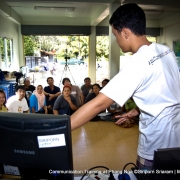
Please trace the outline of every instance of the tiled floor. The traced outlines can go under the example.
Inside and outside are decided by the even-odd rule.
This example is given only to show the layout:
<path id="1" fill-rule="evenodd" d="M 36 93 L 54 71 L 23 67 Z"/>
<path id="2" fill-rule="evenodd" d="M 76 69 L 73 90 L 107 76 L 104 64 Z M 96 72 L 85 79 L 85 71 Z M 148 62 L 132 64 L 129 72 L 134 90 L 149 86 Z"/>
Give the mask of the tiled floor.
<path id="1" fill-rule="evenodd" d="M 134 125 L 134 127 L 130 128 L 122 128 L 118 126 L 113 122 L 101 121 L 95 122 L 89 122 L 83 126 L 77 129 L 72 132 L 73 156 L 74 170 L 78 170 L 82 171 L 87 170 L 95 166 L 105 166 L 111 170 L 122 170 L 125 164 L 131 162 L 136 163 L 137 152 L 138 132 L 138 125 Z M 130 169 L 131 166 L 126 168 Z"/>

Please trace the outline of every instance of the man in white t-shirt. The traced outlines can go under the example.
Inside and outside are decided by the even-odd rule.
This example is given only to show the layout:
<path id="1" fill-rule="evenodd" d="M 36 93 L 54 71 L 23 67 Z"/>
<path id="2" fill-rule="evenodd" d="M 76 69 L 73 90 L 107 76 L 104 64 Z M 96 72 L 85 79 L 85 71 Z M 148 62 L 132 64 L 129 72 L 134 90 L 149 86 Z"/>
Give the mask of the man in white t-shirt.
<path id="1" fill-rule="evenodd" d="M 25 87 L 23 86 L 17 86 L 16 89 L 16 95 L 12 96 L 7 100 L 6 107 L 7 107 L 9 112 L 25 113 L 28 113 L 28 108 L 29 110 L 27 102 L 25 98 Z"/>
<path id="2" fill-rule="evenodd" d="M 137 4 L 126 4 L 119 7 L 113 14 L 109 21 L 112 28 L 112 32 L 115 36 L 118 44 L 121 48 L 123 52 L 133 52 L 132 56 L 122 68 L 118 74 L 103 88 L 98 96 L 74 113 L 71 117 L 71 124 L 72 130 L 77 128 L 87 122 L 104 109 L 110 106 L 115 100 L 121 107 L 131 96 L 140 110 L 134 109 L 118 117 L 116 124 L 120 124 L 132 117 L 140 114 L 139 129 L 138 157 L 137 162 L 138 167 L 151 167 L 152 165 L 154 150 L 162 148 L 180 147 L 180 76 L 175 56 L 171 49 L 163 45 L 149 42 L 146 37 L 146 19 L 143 11 Z"/>

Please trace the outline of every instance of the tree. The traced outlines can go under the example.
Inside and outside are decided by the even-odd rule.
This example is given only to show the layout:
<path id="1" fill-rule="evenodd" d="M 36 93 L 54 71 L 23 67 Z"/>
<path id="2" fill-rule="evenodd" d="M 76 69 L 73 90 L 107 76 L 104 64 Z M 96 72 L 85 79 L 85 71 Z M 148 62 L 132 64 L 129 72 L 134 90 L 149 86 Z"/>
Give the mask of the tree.
<path id="1" fill-rule="evenodd" d="M 1 58 L 3 62 L 5 57 L 4 46 L 4 38 L 1 38 L 0 36 L 0 46 Z"/>
<path id="2" fill-rule="evenodd" d="M 34 54 L 34 50 L 36 46 L 36 44 L 33 40 L 33 36 L 24 36 L 24 55 L 27 56 L 33 56 Z"/>
<path id="3" fill-rule="evenodd" d="M 101 57 L 105 57 L 107 60 L 109 57 L 109 37 L 107 36 L 97 36 L 96 41 L 96 57 L 98 61 Z"/>
<path id="4" fill-rule="evenodd" d="M 180 41 L 176 41 L 175 43 L 174 41 L 174 51 L 176 56 L 180 57 Z"/>

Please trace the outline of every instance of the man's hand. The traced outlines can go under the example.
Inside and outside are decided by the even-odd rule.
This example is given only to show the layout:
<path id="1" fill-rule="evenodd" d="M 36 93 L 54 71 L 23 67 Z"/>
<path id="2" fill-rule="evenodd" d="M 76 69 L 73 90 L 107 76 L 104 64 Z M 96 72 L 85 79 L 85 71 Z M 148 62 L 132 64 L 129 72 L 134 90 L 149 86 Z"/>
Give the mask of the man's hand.
<path id="1" fill-rule="evenodd" d="M 137 116 L 138 114 L 139 116 L 139 110 L 138 112 L 137 108 L 135 108 L 130 111 L 124 114 L 115 116 L 115 118 L 119 118 L 116 122 L 117 125 L 119 125 L 126 121 L 131 119 Z"/>
<path id="2" fill-rule="evenodd" d="M 49 96 L 48 100 L 51 101 L 55 96 L 55 94 L 49 94 Z"/>

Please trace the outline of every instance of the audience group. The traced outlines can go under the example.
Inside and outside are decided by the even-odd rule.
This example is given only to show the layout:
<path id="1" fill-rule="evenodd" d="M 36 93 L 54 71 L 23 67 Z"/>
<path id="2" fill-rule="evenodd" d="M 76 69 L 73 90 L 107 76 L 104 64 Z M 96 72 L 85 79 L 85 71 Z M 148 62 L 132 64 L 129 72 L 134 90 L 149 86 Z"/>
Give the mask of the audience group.
<path id="1" fill-rule="evenodd" d="M 83 104 L 87 103 L 93 99 L 98 95 L 100 91 L 109 81 L 109 79 L 104 79 L 102 82 L 102 86 L 96 83 L 91 85 L 91 80 L 88 76 L 84 79 L 84 83 L 80 89 L 77 85 L 72 85 L 70 79 L 66 77 L 62 80 L 63 88 L 62 93 L 60 88 L 54 85 L 54 79 L 48 76 L 47 81 L 48 86 L 44 87 L 44 89 L 42 85 L 35 86 L 31 85 L 29 80 L 25 78 L 24 85 L 20 85 L 16 87 L 15 94 L 7 99 L 6 100 L 6 95 L 4 91 L 0 89 L 0 112 L 4 112 L 29 113 L 51 114 L 58 115 L 72 115 L 79 107 L 83 106 Z M 126 112 L 136 107 L 136 105 L 131 97 L 122 108 L 116 101 L 106 110 L 102 111 L 111 113 L 112 117 L 115 117 L 118 113 L 118 115 Z M 92 121 L 96 121 L 100 119 L 97 115 Z"/>

